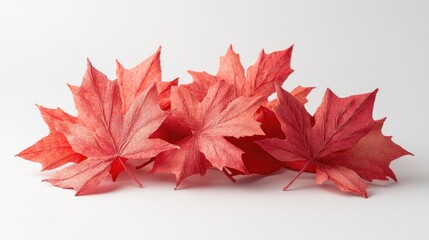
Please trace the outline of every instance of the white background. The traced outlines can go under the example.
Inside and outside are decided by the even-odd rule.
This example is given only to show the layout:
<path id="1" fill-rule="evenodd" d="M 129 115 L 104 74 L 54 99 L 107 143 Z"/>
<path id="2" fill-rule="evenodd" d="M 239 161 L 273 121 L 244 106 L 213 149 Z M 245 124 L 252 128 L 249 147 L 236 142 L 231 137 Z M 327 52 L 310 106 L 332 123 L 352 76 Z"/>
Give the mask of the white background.
<path id="1" fill-rule="evenodd" d="M 428 239 L 429 193 L 428 95 L 429 88 L 429 9 L 427 1 L 208 1 L 63 1 L 0 1 L 0 229 L 0 239 L 232 239 Z M 34 103 L 50 107 L 60 107 L 74 114 L 73 102 L 66 83 L 79 85 L 86 66 L 85 58 L 89 57 L 95 66 L 114 79 L 116 57 L 127 67 L 132 67 L 163 46 L 162 61 L 164 80 L 180 77 L 182 83 L 191 81 L 185 70 L 216 72 L 219 57 L 225 53 L 230 42 L 241 55 L 245 67 L 253 63 L 263 47 L 268 52 L 284 49 L 295 43 L 292 65 L 295 70 L 284 86 L 287 90 L 299 85 L 318 87 L 310 96 L 309 111 L 314 112 L 327 86 L 341 96 L 371 91 L 379 86 L 374 116 L 378 118 L 388 116 L 384 132 L 416 156 L 402 158 L 392 164 L 400 182 L 368 184 L 369 198 L 365 199 L 340 192 L 330 185 L 315 186 L 313 174 L 305 174 L 285 193 L 281 189 L 295 173 L 287 170 L 266 178 L 254 176 L 240 179 L 235 185 L 218 172 L 210 171 L 206 177 L 195 176 L 184 181 L 182 190 L 174 191 L 174 177 L 169 175 L 148 176 L 144 170 L 136 173 L 145 186 L 141 190 L 124 173 L 117 184 L 103 184 L 96 194 L 74 198 L 74 192 L 53 187 L 40 181 L 51 173 L 40 172 L 40 165 L 13 156 L 49 133 Z"/>

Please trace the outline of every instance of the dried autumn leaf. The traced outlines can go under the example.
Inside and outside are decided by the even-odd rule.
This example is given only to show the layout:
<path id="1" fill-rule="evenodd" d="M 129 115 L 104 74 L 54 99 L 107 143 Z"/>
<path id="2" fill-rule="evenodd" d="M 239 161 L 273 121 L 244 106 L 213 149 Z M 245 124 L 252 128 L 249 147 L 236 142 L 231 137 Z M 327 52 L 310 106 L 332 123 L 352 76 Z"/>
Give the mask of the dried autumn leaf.
<path id="1" fill-rule="evenodd" d="M 227 169 L 234 169 L 244 172 L 248 172 L 242 161 L 242 157 L 243 151 L 233 145 L 224 138 L 231 137 L 237 138 L 245 136 L 252 136 L 256 134 L 262 135 L 263 132 L 260 127 L 260 123 L 254 120 L 253 116 L 263 100 L 263 97 L 242 97 L 234 98 L 233 93 L 234 89 L 230 85 L 223 81 L 219 81 L 209 88 L 206 96 L 201 102 L 185 88 L 181 87 L 176 87 L 172 89 L 171 99 L 172 103 L 172 115 L 166 121 L 166 127 L 172 130 L 176 133 L 172 136 L 170 131 L 165 131 L 166 137 L 170 142 L 180 146 L 180 149 L 169 150 L 160 154 L 156 157 L 152 170 L 153 173 L 171 173 L 176 175 L 176 188 L 180 184 L 183 179 L 189 176 L 196 174 L 204 175 L 207 169 L 212 166 L 226 173 Z"/>
<path id="2" fill-rule="evenodd" d="M 71 162 L 78 163 L 87 158 L 79 153 L 74 152 L 64 135 L 55 129 L 54 121 L 67 121 L 75 123 L 78 119 L 66 113 L 59 108 L 55 109 L 50 109 L 38 106 L 42 116 L 49 128 L 49 135 L 39 141 L 16 155 L 23 158 L 32 161 L 42 163 L 42 170 L 50 170 Z M 160 54 L 161 48 L 159 48 L 156 53 L 146 59 L 140 64 L 130 69 L 125 69 L 117 60 L 117 70 L 118 80 L 121 84 L 121 98 L 127 102 L 125 109 L 128 108 L 137 95 L 154 84 L 156 84 L 160 97 L 160 105 L 163 110 L 168 110 L 170 107 L 170 90 L 172 86 L 177 86 L 178 79 L 168 82 L 162 82 L 161 77 Z M 77 92 L 80 87 L 69 86 L 72 92 Z M 114 167 L 120 170 L 122 166 Z"/>
<path id="3" fill-rule="evenodd" d="M 212 75 L 206 72 L 202 72 L 188 71 L 193 79 L 193 83 L 182 85 L 182 87 L 187 88 L 200 102 L 205 96 L 209 87 L 222 80 L 232 85 L 234 90 L 233 92 L 236 97 L 243 96 L 251 97 L 256 96 L 263 96 L 266 98 L 275 92 L 275 84 L 282 85 L 287 79 L 290 74 L 294 71 L 291 67 L 291 58 L 293 46 L 281 51 L 277 51 L 267 54 L 262 50 L 255 64 L 248 68 L 246 74 L 240 60 L 239 54 L 235 53 L 231 45 L 230 45 L 225 56 L 221 56 L 218 71 L 216 75 Z M 308 101 L 306 97 L 314 87 L 306 87 L 298 86 L 291 92 L 298 100 L 304 104 Z"/>
<path id="4" fill-rule="evenodd" d="M 363 180 L 370 181 L 374 179 L 387 180 L 387 177 L 396 178 L 389 166 L 390 162 L 404 155 L 411 154 L 381 134 L 381 128 L 384 120 L 374 121 L 372 117 L 373 107 L 377 90 L 371 93 L 351 96 L 346 98 L 339 98 L 328 89 L 322 103 L 313 117 L 306 111 L 302 104 L 290 94 L 277 86 L 277 95 L 280 103 L 273 109 L 281 125 L 282 130 L 286 137 L 285 139 L 274 138 L 257 141 L 260 146 L 277 159 L 301 168 L 298 174 L 284 189 L 286 190 L 306 168 L 316 172 L 316 183 L 320 184 L 328 180 L 332 181 L 341 191 L 354 193 L 367 198 L 366 186 Z"/>
<path id="5" fill-rule="evenodd" d="M 159 96 L 155 85 L 144 90 L 134 98 L 128 109 L 123 113 L 121 96 L 126 96 L 129 91 L 122 91 L 116 80 L 112 81 L 92 66 L 88 60 L 88 68 L 80 87 L 71 87 L 78 113 L 77 120 L 59 110 L 48 112 L 50 118 L 46 120 L 52 132 L 62 134 L 63 142 L 67 141 L 74 153 L 88 158 L 80 163 L 65 168 L 57 172 L 45 181 L 57 186 L 65 188 L 74 188 L 77 196 L 94 188 L 102 182 L 109 172 L 114 180 L 124 170 L 141 186 L 140 182 L 126 169 L 125 162 L 130 158 L 151 158 L 163 151 L 172 149 L 177 147 L 160 139 L 149 139 L 149 137 L 161 124 L 170 113 L 161 109 L 159 103 Z M 46 113 L 46 109 L 41 109 L 42 113 Z M 66 148 L 67 152 L 71 152 L 70 148 Z M 26 155 L 26 150 L 20 155 Z M 52 157 L 52 154 L 43 157 Z"/>
<path id="6" fill-rule="evenodd" d="M 293 71 L 290 65 L 293 46 L 287 49 L 267 54 L 262 50 L 255 64 L 248 68 L 246 74 L 240 60 L 239 54 L 235 53 L 231 45 L 225 56 L 221 57 L 218 71 L 215 76 L 204 72 L 199 72 L 189 71 L 193 79 L 193 83 L 182 85 L 182 87 L 186 88 L 200 101 L 205 97 L 208 88 L 221 80 L 223 80 L 232 85 L 234 96 L 238 97 L 243 96 L 249 97 L 258 96 L 263 96 L 266 100 L 270 94 L 275 93 L 275 83 L 282 84 Z M 263 139 L 263 135 L 260 136 L 244 137 L 239 139 L 231 138 L 227 138 L 227 140 L 244 151 L 243 160 L 248 170 L 246 173 L 251 173 L 267 175 L 283 167 L 283 164 L 268 154 L 253 141 Z M 262 110 L 260 108 L 254 118 L 261 122 L 263 130 L 265 126 L 276 125 L 276 118 L 266 117 L 268 109 Z M 292 92 L 304 105 L 307 101 L 306 97 L 313 88 L 299 86 L 292 91 Z M 264 102 L 260 105 L 265 105 L 269 108 L 274 105 L 276 101 L 271 102 Z M 231 169 L 232 175 L 244 174 L 244 173 Z"/>
<path id="7" fill-rule="evenodd" d="M 262 96 L 267 97 L 275 91 L 274 83 L 282 84 L 293 71 L 290 66 L 290 63 L 293 46 L 289 47 L 288 49 L 267 54 L 262 50 L 255 64 L 249 67 L 245 76 L 244 68 L 241 64 L 239 54 L 235 53 L 231 45 L 225 56 L 221 57 L 218 71 L 215 77 L 214 76 L 205 72 L 199 72 L 189 71 L 189 72 L 193 78 L 193 83 L 184 85 L 189 91 L 194 93 L 198 100 L 203 100 L 208 88 L 218 81 L 223 80 L 232 85 L 236 96 L 245 96 L 249 97 L 256 96 Z"/>

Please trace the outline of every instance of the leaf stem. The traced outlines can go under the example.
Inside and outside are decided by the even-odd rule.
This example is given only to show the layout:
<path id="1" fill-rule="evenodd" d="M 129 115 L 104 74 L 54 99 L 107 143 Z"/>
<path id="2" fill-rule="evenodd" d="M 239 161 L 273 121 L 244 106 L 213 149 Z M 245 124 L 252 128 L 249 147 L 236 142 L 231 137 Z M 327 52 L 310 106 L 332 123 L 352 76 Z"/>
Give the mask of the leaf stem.
<path id="1" fill-rule="evenodd" d="M 232 175 L 227 171 L 225 167 L 222 169 L 222 171 L 232 182 L 236 182 L 236 178 L 235 180 Z"/>
<path id="2" fill-rule="evenodd" d="M 142 164 L 135 167 L 137 169 L 143 168 L 144 167 L 151 163 L 155 160 L 155 158 L 151 158 L 150 160 L 145 162 Z"/>
<path id="3" fill-rule="evenodd" d="M 140 188 L 144 187 L 142 185 L 137 179 L 126 167 L 123 161 L 121 160 L 119 160 L 119 161 L 123 167 L 124 169 L 131 178 L 137 183 Z"/>
<path id="4" fill-rule="evenodd" d="M 286 191 L 294 182 L 299 176 L 303 173 L 310 162 L 311 161 L 307 161 L 307 162 L 297 175 L 283 188 L 283 191 Z"/>

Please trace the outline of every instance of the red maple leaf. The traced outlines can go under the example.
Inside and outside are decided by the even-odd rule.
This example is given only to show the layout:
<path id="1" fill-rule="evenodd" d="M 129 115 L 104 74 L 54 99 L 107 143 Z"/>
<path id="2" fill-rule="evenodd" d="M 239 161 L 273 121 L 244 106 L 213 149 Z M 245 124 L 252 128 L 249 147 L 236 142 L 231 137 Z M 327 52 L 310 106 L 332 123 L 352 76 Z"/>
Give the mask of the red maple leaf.
<path id="1" fill-rule="evenodd" d="M 227 169 L 235 169 L 242 172 L 248 172 L 242 161 L 242 157 L 243 151 L 236 147 L 225 139 L 225 137 L 232 137 L 237 138 L 245 136 L 252 136 L 256 134 L 263 135 L 263 132 L 260 127 L 260 123 L 255 120 L 253 116 L 263 101 L 263 97 L 240 97 L 236 98 L 233 96 L 234 88 L 229 84 L 223 81 L 219 81 L 209 88 L 206 96 L 201 102 L 191 93 L 186 88 L 180 87 L 176 87 L 172 89 L 171 99 L 172 103 L 172 115 L 166 120 L 165 129 L 158 133 L 172 143 L 180 146 L 180 149 L 169 150 L 158 155 L 155 160 L 151 173 L 172 173 L 176 175 L 176 189 L 184 178 L 196 174 L 204 175 L 207 169 L 211 167 L 217 168 L 227 174 Z M 170 133 L 174 130 L 174 134 Z"/>
<path id="2" fill-rule="evenodd" d="M 225 56 L 221 57 L 217 74 L 215 76 L 205 72 L 188 71 L 191 75 L 193 79 L 193 82 L 182 86 L 191 92 L 201 101 L 205 96 L 209 87 L 221 80 L 225 81 L 233 86 L 233 92 L 235 96 L 245 96 L 249 97 L 254 96 L 262 96 L 267 97 L 275 92 L 275 83 L 281 85 L 293 71 L 290 65 L 293 46 L 281 51 L 276 51 L 267 55 L 262 49 L 255 64 L 254 64 L 248 68 L 246 74 L 240 60 L 239 54 L 235 53 L 231 45 Z M 296 91 L 300 90 L 298 87 Z"/>
<path id="3" fill-rule="evenodd" d="M 389 167 L 390 162 L 404 155 L 411 154 L 391 141 L 390 137 L 383 136 L 381 130 L 384 120 L 374 121 L 372 117 L 373 107 L 377 90 L 371 93 L 351 96 L 346 98 L 339 98 L 328 89 L 320 106 L 314 116 L 310 115 L 301 103 L 290 94 L 277 86 L 278 105 L 274 107 L 274 111 L 281 125 L 285 138 L 283 139 L 274 138 L 257 141 L 259 145 L 274 157 L 296 168 L 301 168 L 299 173 L 284 189 L 286 190 L 300 175 L 305 170 L 316 172 L 316 183 L 321 184 L 330 179 L 341 191 L 350 192 L 367 197 L 366 186 L 363 180 L 370 181 L 374 179 L 387 180 L 387 176 L 396 180 L 394 173 Z"/>
<path id="4" fill-rule="evenodd" d="M 231 45 L 225 56 L 221 57 L 218 71 L 215 76 L 205 72 L 199 72 L 189 71 L 193 79 L 193 82 L 182 86 L 187 89 L 200 101 L 205 97 L 208 88 L 223 79 L 232 86 L 235 97 L 245 96 L 249 97 L 258 96 L 263 96 L 266 100 L 275 90 L 275 83 L 282 84 L 293 71 L 290 65 L 293 46 L 287 49 L 267 54 L 262 50 L 255 64 L 249 67 L 246 74 L 240 60 L 239 54 L 235 53 Z M 270 112 L 271 106 L 274 106 L 276 101 L 270 102 L 263 101 L 260 106 L 264 105 L 268 108 L 260 108 L 255 116 L 256 121 L 261 122 L 261 126 L 264 131 L 264 135 L 248 137 L 236 138 L 227 137 L 227 140 L 244 151 L 243 160 L 247 168 L 247 173 L 253 173 L 267 175 L 283 167 L 282 163 L 274 158 L 253 142 L 265 138 L 265 135 L 270 136 L 279 132 L 277 129 L 270 131 L 269 128 L 279 125 L 276 118 Z M 299 86 L 291 92 L 295 97 L 304 104 L 307 102 L 306 97 L 313 88 Z M 232 169 L 232 175 L 244 174 L 245 173 Z"/>
<path id="5" fill-rule="evenodd" d="M 59 108 L 55 109 L 51 109 L 40 106 L 38 106 L 42 116 L 49 128 L 49 135 L 43 138 L 34 144 L 16 155 L 23 158 L 32 161 L 42 163 L 42 171 L 56 168 L 70 162 L 78 163 L 87 158 L 79 153 L 74 152 L 72 148 L 63 134 L 55 129 L 54 121 L 68 121 L 76 124 L 78 119 L 66 113 Z M 161 77 L 160 54 L 161 48 L 159 48 L 156 53 L 146 59 L 138 65 L 130 69 L 125 69 L 117 60 L 117 73 L 119 85 L 121 85 L 121 99 L 128 104 L 123 104 L 124 111 L 129 107 L 136 96 L 155 83 L 157 87 L 160 97 L 160 105 L 163 110 L 168 110 L 170 107 L 170 92 L 171 86 L 177 86 L 178 79 L 168 82 L 162 82 Z M 112 172 L 120 172 L 122 167 L 115 165 Z M 72 92 L 77 92 L 79 88 L 74 86 L 69 86 Z"/>
<path id="6" fill-rule="evenodd" d="M 50 178 L 46 180 L 56 186 L 75 189 L 79 195 L 99 185 L 110 172 L 114 180 L 123 169 L 141 186 L 140 182 L 126 169 L 124 162 L 130 158 L 151 158 L 163 151 L 172 149 L 177 147 L 160 139 L 149 139 L 149 137 L 161 124 L 170 113 L 162 110 L 159 105 L 159 96 L 154 85 L 141 93 L 134 98 L 132 103 L 124 112 L 121 97 L 129 93 L 122 90 L 117 81 L 111 81 L 105 75 L 94 68 L 88 60 L 88 68 L 80 87 L 72 91 L 78 113 L 79 122 L 55 121 L 56 129 L 64 135 L 74 151 L 87 157 L 85 161 L 65 168 L 57 172 Z"/>
<path id="7" fill-rule="evenodd" d="M 118 80 L 111 81 L 105 75 L 94 68 L 89 61 L 87 71 L 80 87 L 69 86 L 73 94 L 78 114 L 77 119 L 65 113 L 60 109 L 48 109 L 39 107 L 46 122 L 50 129 L 50 134 L 32 146 L 17 155 L 33 161 L 42 163 L 43 169 L 52 169 L 69 162 L 79 163 L 67 167 L 53 174 L 51 178 L 45 180 L 57 186 L 76 189 L 76 196 L 86 192 L 99 185 L 110 172 L 114 181 L 124 169 L 141 186 L 140 182 L 126 169 L 125 162 L 130 158 L 147 158 L 154 157 L 160 152 L 178 147 L 159 139 L 149 139 L 150 135 L 158 128 L 170 113 L 161 109 L 168 109 L 170 104 L 169 97 L 171 86 L 177 85 L 177 80 L 170 82 L 161 82 L 160 73 L 159 51 L 136 67 L 129 70 L 125 69 L 118 63 Z"/>

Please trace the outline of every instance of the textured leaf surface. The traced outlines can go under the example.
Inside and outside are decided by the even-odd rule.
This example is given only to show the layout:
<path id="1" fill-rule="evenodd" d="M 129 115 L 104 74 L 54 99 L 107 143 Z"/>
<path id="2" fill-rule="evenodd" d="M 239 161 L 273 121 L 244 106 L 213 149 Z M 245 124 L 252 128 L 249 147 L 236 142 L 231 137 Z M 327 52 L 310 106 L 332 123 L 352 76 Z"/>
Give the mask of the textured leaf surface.
<path id="1" fill-rule="evenodd" d="M 162 153 L 156 157 L 152 172 L 157 172 L 172 173 L 176 175 L 176 185 L 178 186 L 184 178 L 196 174 L 204 175 L 207 169 L 212 166 L 222 171 L 226 168 L 235 169 L 241 172 L 247 172 L 242 160 L 243 151 L 238 148 L 226 140 L 225 137 L 233 137 L 237 138 L 247 136 L 251 136 L 257 134 L 262 136 L 263 132 L 260 127 L 260 123 L 255 120 L 253 116 L 263 101 L 262 97 L 244 97 L 234 98 L 232 94 L 234 90 L 229 84 L 223 81 L 219 81 L 211 87 L 209 89 L 206 96 L 201 102 L 195 97 L 184 87 L 173 88 L 171 97 L 172 99 L 172 113 L 171 120 L 166 121 L 167 134 L 174 134 L 181 137 L 176 139 L 168 138 L 171 142 L 180 146 L 180 149 L 172 150 Z M 175 126 L 168 126 L 170 121 Z"/>
<path id="2" fill-rule="evenodd" d="M 328 89 L 321 104 L 313 117 L 308 113 L 300 102 L 289 93 L 279 87 L 277 88 L 278 102 L 274 111 L 281 125 L 282 131 L 285 135 L 285 139 L 275 138 L 261 140 L 257 142 L 262 148 L 277 159 L 282 161 L 291 168 L 301 170 L 297 177 L 304 171 L 316 172 L 318 185 L 328 180 L 333 181 L 340 190 L 353 193 L 367 197 L 364 180 L 380 179 L 387 180 L 386 176 L 396 179 L 389 166 L 390 162 L 399 157 L 410 153 L 406 151 L 381 134 L 381 128 L 384 120 L 374 121 L 372 117 L 373 107 L 377 90 L 370 93 L 341 98 L 338 97 Z"/>
<path id="3" fill-rule="evenodd" d="M 76 123 L 76 118 L 66 113 L 60 109 L 50 109 L 38 106 L 42 116 L 49 128 L 49 135 L 43 138 L 31 146 L 16 155 L 25 159 L 40 163 L 42 164 L 42 170 L 50 170 L 61 166 L 67 163 L 72 162 L 78 163 L 87 158 L 79 153 L 74 152 L 64 135 L 56 130 L 54 122 L 57 121 L 63 121 L 72 123 Z"/>
<path id="4" fill-rule="evenodd" d="M 149 138 L 152 133 L 156 131 L 165 119 L 170 115 L 170 111 L 165 111 L 160 108 L 169 109 L 170 87 L 177 84 L 177 80 L 169 83 L 161 82 L 161 73 L 159 57 L 160 50 L 136 67 L 128 70 L 117 64 L 118 80 L 110 81 L 106 75 L 95 69 L 90 61 L 80 87 L 70 86 L 78 114 L 77 119 L 65 113 L 60 109 L 48 109 L 40 107 L 42 115 L 50 129 L 50 134 L 29 148 L 18 154 L 21 157 L 42 163 L 44 169 L 52 169 L 69 162 L 78 163 L 62 169 L 46 180 L 56 186 L 75 189 L 78 196 L 90 191 L 102 182 L 110 172 L 114 181 L 124 169 L 141 187 L 140 182 L 129 172 L 125 164 L 127 160 L 131 158 L 144 159 L 153 157 L 164 151 L 178 147 L 158 138 Z M 168 101 L 161 102 L 160 96 L 165 97 Z"/>

